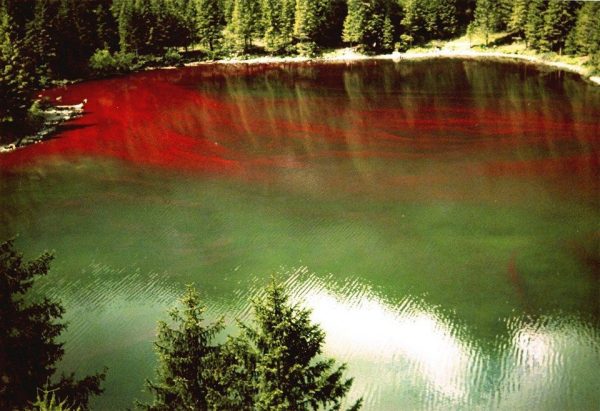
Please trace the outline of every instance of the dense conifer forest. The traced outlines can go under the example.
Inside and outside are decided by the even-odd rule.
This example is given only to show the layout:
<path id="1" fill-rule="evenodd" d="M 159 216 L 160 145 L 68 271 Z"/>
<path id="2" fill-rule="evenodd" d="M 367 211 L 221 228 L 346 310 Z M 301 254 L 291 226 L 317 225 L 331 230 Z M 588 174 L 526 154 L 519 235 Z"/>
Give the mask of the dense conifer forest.
<path id="1" fill-rule="evenodd" d="M 262 53 L 274 55 L 316 55 L 323 49 L 348 45 L 369 53 L 400 51 L 437 39 L 444 40 L 466 33 L 481 33 L 488 45 L 491 32 L 507 32 L 510 39 L 524 40 L 529 48 L 543 52 L 590 55 L 591 64 L 597 68 L 600 64 L 600 3 L 551 0 L 213 0 L 1 0 L 0 5 L 0 113 L 1 136 L 14 136 L 36 127 L 38 106 L 32 106 L 32 91 L 46 87 L 56 80 L 112 75 L 150 66 L 181 63 L 182 58 L 207 59 Z"/>

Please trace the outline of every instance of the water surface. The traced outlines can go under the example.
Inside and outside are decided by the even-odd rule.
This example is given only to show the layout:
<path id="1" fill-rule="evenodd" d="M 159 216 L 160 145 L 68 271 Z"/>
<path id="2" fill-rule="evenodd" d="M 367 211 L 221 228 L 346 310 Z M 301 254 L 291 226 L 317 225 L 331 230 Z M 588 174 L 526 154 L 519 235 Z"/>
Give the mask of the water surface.
<path id="1" fill-rule="evenodd" d="M 446 60 L 415 62 L 372 61 L 347 64 L 322 64 L 211 66 L 141 73 L 122 78 L 85 83 L 47 92 L 69 104 L 88 99 L 85 116 L 68 124 L 53 140 L 0 156 L 0 238 L 19 235 L 17 243 L 29 257 L 50 248 L 57 254 L 51 273 L 39 288 L 63 301 L 67 309 L 66 356 L 61 368 L 85 373 L 109 366 L 106 393 L 95 401 L 95 409 L 125 408 L 142 397 L 143 378 L 151 377 L 155 364 L 152 349 L 156 323 L 189 282 L 202 291 L 211 317 L 249 318 L 247 298 L 257 294 L 273 272 L 288 284 L 293 299 L 313 309 L 313 318 L 328 332 L 325 353 L 349 364 L 348 373 L 355 378 L 351 397 L 364 396 L 366 410 L 427 409 L 595 409 L 600 402 L 600 206 L 600 91 L 575 76 L 556 71 L 544 72 L 524 64 Z"/>

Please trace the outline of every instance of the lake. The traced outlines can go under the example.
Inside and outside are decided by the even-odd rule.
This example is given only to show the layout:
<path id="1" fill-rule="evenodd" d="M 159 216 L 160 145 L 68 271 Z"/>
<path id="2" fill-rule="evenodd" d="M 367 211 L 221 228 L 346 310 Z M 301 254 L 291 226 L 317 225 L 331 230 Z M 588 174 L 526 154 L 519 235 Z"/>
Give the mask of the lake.
<path id="1" fill-rule="evenodd" d="M 441 59 L 409 62 L 300 63 L 272 65 L 210 65 L 139 73 L 121 78 L 87 82 L 45 92 L 69 105 L 88 99 L 85 116 L 67 123 L 52 140 L 0 156 L 0 239 L 18 235 L 16 244 L 30 259 L 48 248 L 56 254 L 50 275 L 39 281 L 39 290 L 65 303 L 68 326 L 62 370 L 88 373 L 109 367 L 105 393 L 93 402 L 94 409 L 124 409 L 145 396 L 142 382 L 153 375 L 156 325 L 189 283 L 194 283 L 204 297 L 210 318 L 249 319 L 248 298 L 257 295 L 273 274 L 287 283 L 292 299 L 313 310 L 313 318 L 328 333 L 324 353 L 348 364 L 347 375 L 355 377 L 350 399 L 364 396 L 364 410 L 474 409 L 587 410 L 599 407 L 600 393 L 600 90 L 571 74 L 524 64 Z"/>

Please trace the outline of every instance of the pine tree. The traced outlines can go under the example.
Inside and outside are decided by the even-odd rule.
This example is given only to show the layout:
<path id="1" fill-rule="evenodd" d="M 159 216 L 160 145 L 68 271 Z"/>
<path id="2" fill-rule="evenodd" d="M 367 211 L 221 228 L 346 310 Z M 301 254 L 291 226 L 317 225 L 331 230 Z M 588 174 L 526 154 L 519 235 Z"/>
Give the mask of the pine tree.
<path id="1" fill-rule="evenodd" d="M 293 42 L 294 25 L 295 19 L 296 0 L 281 0 L 282 2 L 280 33 L 282 51 L 289 51 L 292 46 Z"/>
<path id="2" fill-rule="evenodd" d="M 487 47 L 489 43 L 489 36 L 494 30 L 497 24 L 498 17 L 497 4 L 494 0 L 477 0 L 475 11 L 475 16 L 472 25 L 473 28 L 482 32 L 485 39 L 485 46 Z"/>
<path id="3" fill-rule="evenodd" d="M 50 30 L 53 25 L 53 20 L 51 15 L 50 4 L 49 0 L 37 0 L 35 4 L 34 19 L 27 24 L 27 29 L 24 41 L 25 47 L 27 51 L 27 62 L 31 66 L 28 71 L 34 74 L 38 87 L 45 87 L 48 83 L 52 76 L 52 67 L 56 57 L 56 48 Z"/>
<path id="4" fill-rule="evenodd" d="M 527 13 L 529 2 L 529 0 L 514 0 L 509 20 L 507 27 L 509 31 L 510 31 L 521 36 L 524 36 L 527 19 Z"/>
<path id="5" fill-rule="evenodd" d="M 207 397 L 209 390 L 214 388 L 213 366 L 209 362 L 220 347 L 212 344 L 212 340 L 224 328 L 221 321 L 208 325 L 204 325 L 204 316 L 205 308 L 201 305 L 199 293 L 189 286 L 180 301 L 181 308 L 174 308 L 169 313 L 172 321 L 173 327 L 162 321 L 158 324 L 158 340 L 155 345 L 158 356 L 159 364 L 156 374 L 156 382 L 147 381 L 146 386 L 153 395 L 153 402 L 149 404 L 139 403 L 140 407 L 147 410 L 204 410 L 208 408 Z"/>
<path id="6" fill-rule="evenodd" d="M 528 45 L 534 49 L 539 49 L 539 44 L 544 23 L 544 15 L 547 5 L 547 0 L 530 0 L 527 13 L 527 21 L 525 27 L 525 35 Z"/>
<path id="7" fill-rule="evenodd" d="M 211 395 L 212 409 L 292 410 L 338 410 L 353 381 L 343 377 L 346 365 L 336 366 L 334 360 L 320 358 L 325 336 L 319 326 L 310 322 L 310 311 L 291 304 L 283 286 L 272 281 L 266 290 L 265 296 L 252 302 L 255 316 L 253 325 L 242 325 L 242 335 L 237 338 L 230 338 L 223 348 L 222 362 L 218 369 L 219 384 L 223 387 L 234 387 L 234 391 L 228 390 L 214 391 Z M 358 400 L 350 409 L 355 411 L 360 407 L 362 400 Z"/>
<path id="8" fill-rule="evenodd" d="M 512 11 L 513 7 L 515 3 L 515 0 L 497 0 L 496 5 L 496 23 L 494 29 L 496 31 L 503 31 L 507 30 L 511 19 Z"/>
<path id="9" fill-rule="evenodd" d="M 431 0 L 427 2 L 426 9 L 426 19 L 425 19 L 427 30 L 431 38 L 443 39 L 448 38 L 455 34 L 458 30 L 456 0 Z"/>
<path id="10" fill-rule="evenodd" d="M 173 11 L 177 17 L 178 22 L 177 27 L 177 33 L 175 37 L 178 39 L 180 45 L 187 48 L 198 38 L 197 15 L 197 5 L 196 0 L 174 0 L 172 4 Z M 221 22 L 221 30 L 223 23 L 225 22 Z"/>
<path id="11" fill-rule="evenodd" d="M 233 34 L 234 47 L 237 52 L 242 53 L 248 52 L 254 37 L 260 29 L 260 5 L 257 0 L 235 0 L 231 22 L 228 30 Z"/>
<path id="12" fill-rule="evenodd" d="M 32 80 L 25 66 L 21 43 L 18 40 L 12 18 L 5 7 L 0 7 L 0 97 L 0 124 L 4 130 L 0 136 L 0 139 L 6 140 L 12 137 L 7 133 L 7 128 L 23 123 L 31 104 L 30 91 Z"/>
<path id="13" fill-rule="evenodd" d="M 366 14 L 363 0 L 348 0 L 348 10 L 347 15 L 344 21 L 343 34 L 343 40 L 351 44 L 361 43 L 363 30 L 365 23 Z"/>
<path id="14" fill-rule="evenodd" d="M 321 358 L 324 332 L 310 321 L 310 312 L 296 305 L 291 305 L 283 287 L 273 281 L 267 289 L 264 297 L 253 301 L 255 318 L 250 326 L 239 322 L 242 332 L 238 337 L 229 337 L 225 344 L 213 344 L 214 337 L 223 329 L 221 321 L 204 325 L 204 309 L 200 302 L 198 293 L 192 288 L 188 289 L 181 301 L 181 308 L 170 311 L 172 327 L 163 322 L 159 323 L 159 333 L 156 345 L 159 359 L 156 382 L 147 382 L 147 387 L 153 395 L 152 404 L 137 404 L 147 410 L 232 410 L 249 411 L 294 410 L 298 411 L 319 410 L 338 410 L 352 383 L 351 379 L 344 379 L 345 365 L 336 366 L 334 360 Z M 362 403 L 360 399 L 349 410 L 357 410 Z"/>
<path id="15" fill-rule="evenodd" d="M 406 34 L 418 42 L 423 42 L 427 38 L 424 21 L 424 6 L 422 0 L 407 0 L 404 7 L 404 16 L 401 22 L 402 25 Z"/>
<path id="16" fill-rule="evenodd" d="M 404 16 L 402 23 L 406 33 L 419 42 L 424 42 L 436 38 L 443 39 L 451 36 L 458 32 L 458 13 L 456 5 L 456 0 L 408 0 L 405 5 Z"/>
<path id="17" fill-rule="evenodd" d="M 320 19 L 319 12 L 319 0 L 296 0 L 294 28 L 294 36 L 302 46 L 307 47 L 307 50 L 310 54 L 316 50 L 316 34 L 319 28 Z"/>
<path id="18" fill-rule="evenodd" d="M 222 39 L 222 32 L 224 25 L 224 15 L 218 0 L 197 0 L 197 34 L 200 41 L 206 45 L 208 45 L 210 51 L 213 51 Z"/>
<path id="19" fill-rule="evenodd" d="M 284 11 L 285 1 L 275 0 L 262 0 L 261 4 L 264 32 L 263 38 L 265 43 L 265 51 L 276 53 L 282 51 L 288 46 L 291 39 L 285 29 L 285 20 Z"/>
<path id="20" fill-rule="evenodd" d="M 572 43 L 573 52 L 584 55 L 594 55 L 600 51 L 600 2 L 588 2 L 583 4 L 577 15 L 576 23 L 569 36 Z"/>
<path id="21" fill-rule="evenodd" d="M 543 16 L 543 23 L 539 45 L 540 49 L 546 51 L 557 51 L 561 54 L 568 35 L 575 23 L 575 2 L 567 2 L 560 0 L 550 0 L 547 8 Z"/>
<path id="22" fill-rule="evenodd" d="M 135 31 L 133 17 L 134 11 L 133 4 L 133 0 L 122 0 L 120 6 L 118 17 L 118 23 L 119 41 L 120 51 L 125 53 L 128 52 L 137 52 L 137 46 L 135 38 Z"/>
<path id="23" fill-rule="evenodd" d="M 394 49 L 394 27 L 391 20 L 389 13 L 386 13 L 384 18 L 382 35 L 381 42 L 383 51 L 390 51 Z"/>
<path id="24" fill-rule="evenodd" d="M 63 344 L 55 341 L 65 328 L 63 323 L 58 322 L 64 313 L 64 308 L 58 303 L 47 298 L 40 301 L 32 301 L 28 294 L 37 276 L 47 275 L 52 257 L 46 253 L 31 262 L 23 262 L 23 255 L 14 250 L 13 241 L 0 243 L 0 365 L 0 380 L 2 384 L 0 391 L 0 410 L 24 409 L 37 398 L 37 390 L 45 387 L 49 390 L 54 391 L 60 400 L 67 400 L 70 405 L 87 409 L 89 397 L 101 393 L 100 384 L 105 374 L 97 374 L 76 382 L 73 375 L 63 376 L 57 383 L 51 383 L 50 378 L 56 373 L 56 365 L 64 354 Z"/>
<path id="25" fill-rule="evenodd" d="M 118 41 L 118 37 L 116 21 L 110 11 L 110 6 L 106 4 L 99 4 L 94 10 L 96 33 L 97 41 L 100 48 L 115 51 Z"/>

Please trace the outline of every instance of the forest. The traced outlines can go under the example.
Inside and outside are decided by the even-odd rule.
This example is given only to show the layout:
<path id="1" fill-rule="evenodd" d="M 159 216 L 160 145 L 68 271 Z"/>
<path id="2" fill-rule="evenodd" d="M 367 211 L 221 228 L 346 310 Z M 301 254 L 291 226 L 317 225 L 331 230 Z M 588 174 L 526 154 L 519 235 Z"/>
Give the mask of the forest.
<path id="1" fill-rule="evenodd" d="M 187 0 L 1 0 L 0 5 L 0 133 L 0 141 L 7 141 L 36 127 L 39 122 L 39 102 L 34 103 L 33 92 L 49 86 L 60 80 L 108 76 L 151 66 L 178 65 L 185 59 L 201 60 L 253 55 L 317 55 L 324 49 L 353 45 L 366 54 L 402 51 L 435 40 L 446 40 L 469 32 L 484 35 L 487 45 L 489 33 L 507 32 L 510 39 L 525 41 L 528 48 L 544 53 L 550 52 L 590 56 L 590 63 L 597 71 L 600 66 L 600 3 L 551 0 Z"/>

